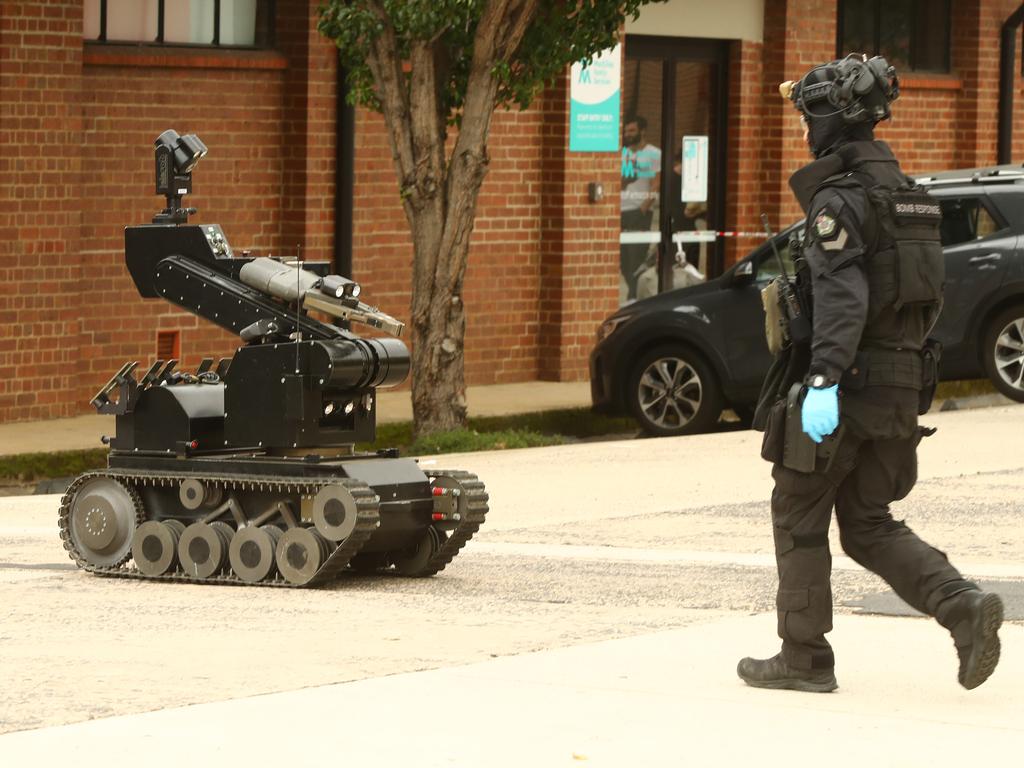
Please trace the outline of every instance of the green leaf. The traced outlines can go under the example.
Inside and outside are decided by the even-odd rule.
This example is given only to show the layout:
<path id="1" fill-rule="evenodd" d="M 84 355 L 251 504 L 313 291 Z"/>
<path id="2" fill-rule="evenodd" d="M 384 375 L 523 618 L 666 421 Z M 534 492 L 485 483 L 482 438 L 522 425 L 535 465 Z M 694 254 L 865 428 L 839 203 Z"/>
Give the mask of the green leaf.
<path id="1" fill-rule="evenodd" d="M 395 31 L 400 59 L 406 60 L 414 42 L 434 41 L 444 64 L 439 90 L 444 114 L 450 124 L 457 124 L 463 107 L 473 59 L 474 44 L 487 0 L 385 0 L 375 3 L 364 0 L 330 0 L 319 8 L 318 30 L 336 43 L 347 78 L 350 102 L 379 112 L 381 108 L 376 84 L 366 62 L 372 45 L 388 23 Z M 518 48 L 507 58 L 484 63 L 498 85 L 495 106 L 526 109 L 546 86 L 554 82 L 576 61 L 588 61 L 599 52 L 615 44 L 626 18 L 637 18 L 643 5 L 666 0 L 558 0 L 540 3 Z M 384 22 L 375 15 L 374 7 L 384 9 Z"/>

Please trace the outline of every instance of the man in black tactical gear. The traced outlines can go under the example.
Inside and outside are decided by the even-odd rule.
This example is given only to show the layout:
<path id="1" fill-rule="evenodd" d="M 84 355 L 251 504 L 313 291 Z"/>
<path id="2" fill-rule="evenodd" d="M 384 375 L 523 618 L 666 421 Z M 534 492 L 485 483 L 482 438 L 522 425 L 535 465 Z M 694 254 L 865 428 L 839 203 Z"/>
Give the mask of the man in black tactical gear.
<path id="1" fill-rule="evenodd" d="M 922 393 L 931 346 L 925 340 L 940 310 L 944 264 L 938 233 L 941 216 L 937 203 L 905 177 L 887 144 L 874 140 L 874 124 L 890 116 L 890 103 L 898 94 L 898 78 L 884 59 L 853 55 L 812 69 L 797 83 L 784 83 L 779 89 L 799 110 L 814 161 L 794 173 L 789 183 L 807 216 L 801 274 L 814 334 L 807 345 L 790 344 L 784 375 L 767 381 L 759 411 L 767 409 L 764 455 L 774 462 L 771 506 L 779 581 L 777 608 L 781 653 L 767 660 L 742 659 L 737 674 L 751 686 L 824 692 L 836 689 L 833 651 L 824 636 L 833 628 L 828 529 L 834 507 L 843 549 L 854 561 L 883 577 L 904 601 L 950 630 L 960 658 L 959 682 L 968 689 L 982 684 L 997 666 L 1003 606 L 999 597 L 964 579 L 942 554 L 890 515 L 889 504 L 908 495 L 917 479 L 916 445 L 931 432 L 918 426 L 917 415 L 929 406 L 931 392 Z M 780 429 L 788 389 L 802 379 L 805 388 L 795 433 L 820 445 L 811 472 L 786 467 L 789 435 Z"/>

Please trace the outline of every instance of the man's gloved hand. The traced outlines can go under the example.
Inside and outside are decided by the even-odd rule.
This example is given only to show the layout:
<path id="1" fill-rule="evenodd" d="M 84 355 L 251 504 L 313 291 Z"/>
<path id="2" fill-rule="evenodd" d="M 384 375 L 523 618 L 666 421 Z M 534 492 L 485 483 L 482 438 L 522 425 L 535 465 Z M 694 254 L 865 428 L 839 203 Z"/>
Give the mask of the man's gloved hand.
<path id="1" fill-rule="evenodd" d="M 818 388 L 808 387 L 802 406 L 801 417 L 803 431 L 816 443 L 821 443 L 823 438 L 835 431 L 839 422 L 838 393 L 838 384 L 827 388 Z"/>

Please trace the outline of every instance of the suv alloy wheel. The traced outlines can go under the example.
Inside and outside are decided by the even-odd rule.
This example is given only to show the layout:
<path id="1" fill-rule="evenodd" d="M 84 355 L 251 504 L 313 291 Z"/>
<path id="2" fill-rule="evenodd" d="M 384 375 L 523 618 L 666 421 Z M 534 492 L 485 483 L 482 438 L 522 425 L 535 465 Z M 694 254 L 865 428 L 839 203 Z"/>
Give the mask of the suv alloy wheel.
<path id="1" fill-rule="evenodd" d="M 1024 402 L 1024 304 L 1018 304 L 1003 310 L 990 321 L 982 341 L 983 362 L 986 372 L 993 383 L 1001 393 L 1018 402 Z"/>
<path id="2" fill-rule="evenodd" d="M 709 365 L 697 354 L 681 346 L 667 346 L 654 349 L 641 356 L 634 367 L 627 386 L 628 405 L 645 432 L 653 436 L 671 436 L 689 434 L 707 430 L 715 424 L 722 410 L 722 399 L 716 378 Z"/>

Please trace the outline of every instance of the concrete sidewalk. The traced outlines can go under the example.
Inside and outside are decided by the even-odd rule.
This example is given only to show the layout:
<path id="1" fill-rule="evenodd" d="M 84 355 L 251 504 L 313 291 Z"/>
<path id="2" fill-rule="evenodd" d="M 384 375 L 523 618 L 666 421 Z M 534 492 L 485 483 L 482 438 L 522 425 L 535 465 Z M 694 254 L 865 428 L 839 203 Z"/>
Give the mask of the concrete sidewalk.
<path id="1" fill-rule="evenodd" d="M 673 439 L 585 443 L 524 450 L 422 458 L 423 466 L 461 468 L 483 477 L 491 497 L 487 523 L 456 561 L 435 578 L 353 577 L 332 588 L 297 592 L 102 579 L 76 570 L 63 551 L 53 523 L 58 496 L 0 498 L 0 732 L 0 765 L 110 762 L 111 758 L 179 768 L 182 762 L 288 766 L 343 763 L 359 766 L 786 766 L 954 766 L 1019 763 L 1024 745 L 1024 628 L 1011 596 L 1020 594 L 1024 546 L 1020 499 L 1024 497 L 1024 408 L 1015 406 L 932 414 L 924 422 L 940 430 L 920 447 L 920 484 L 896 511 L 973 578 L 1000 578 L 1010 621 L 1002 628 L 1003 658 L 992 679 L 970 693 L 956 683 L 956 655 L 949 634 L 929 620 L 864 614 L 886 587 L 844 559 L 833 528 L 835 628 L 829 637 L 837 652 L 839 691 L 827 696 L 746 688 L 734 675 L 738 658 L 776 652 L 775 578 L 767 500 L 772 484 L 754 432 L 736 431 Z"/>
<path id="2" fill-rule="evenodd" d="M 495 416 L 568 408 L 590 407 L 590 382 L 534 382 L 468 387 L 467 392 L 469 415 L 474 417 Z M 0 424 L 0 455 L 102 448 L 101 436 L 114 434 L 115 417 L 91 414 L 76 417 L 37 422 L 22 422 L 10 424 Z M 412 420 L 411 391 L 378 391 L 378 423 L 392 423 Z"/>
<path id="3" fill-rule="evenodd" d="M 773 652 L 775 616 L 764 614 L 717 621 L 676 630 L 491 660 L 486 662 L 0 735 L 0 763 L 57 765 L 72 755 L 79 764 L 99 763 L 116 754 L 144 759 L 148 767 L 180 765 L 183 757 L 202 764 L 316 766 L 338 761 L 357 766 L 675 766 L 795 766 L 826 762 L 832 768 L 872 766 L 964 766 L 986 761 L 1009 765 L 1020 760 L 1024 738 L 1024 626 L 1007 626 L 1001 631 L 1004 658 L 993 677 L 978 690 L 967 692 L 956 683 L 956 655 L 949 636 L 928 619 L 839 616 L 831 638 L 840 659 L 838 692 L 829 695 L 759 690 L 747 687 L 734 675 L 736 661 L 744 655 Z"/>

